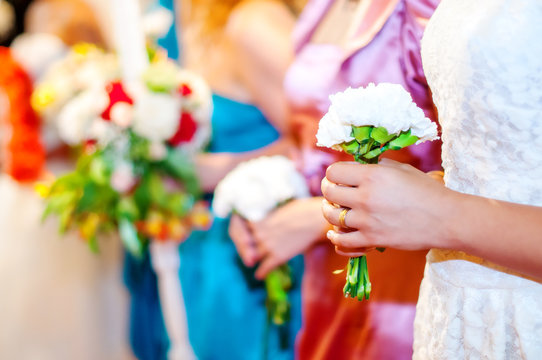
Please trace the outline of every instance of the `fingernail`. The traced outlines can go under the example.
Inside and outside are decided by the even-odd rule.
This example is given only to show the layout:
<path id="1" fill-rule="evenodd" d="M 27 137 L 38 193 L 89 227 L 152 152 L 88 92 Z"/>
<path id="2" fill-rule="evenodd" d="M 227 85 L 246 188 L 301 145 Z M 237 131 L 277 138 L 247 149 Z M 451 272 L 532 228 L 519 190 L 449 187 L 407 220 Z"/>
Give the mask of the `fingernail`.
<path id="1" fill-rule="evenodd" d="M 326 235 L 329 240 L 333 240 L 332 239 L 334 236 L 334 231 L 332 230 L 328 230 Z"/>

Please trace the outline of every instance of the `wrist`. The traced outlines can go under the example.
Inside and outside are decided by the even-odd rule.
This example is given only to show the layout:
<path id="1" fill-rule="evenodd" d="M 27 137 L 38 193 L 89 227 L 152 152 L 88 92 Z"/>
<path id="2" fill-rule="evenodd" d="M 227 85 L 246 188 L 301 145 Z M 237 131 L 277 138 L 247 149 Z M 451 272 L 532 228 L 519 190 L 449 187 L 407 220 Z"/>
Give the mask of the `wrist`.
<path id="1" fill-rule="evenodd" d="M 467 226 L 468 217 L 469 219 L 470 205 L 469 196 L 465 194 L 445 188 L 445 195 L 442 202 L 438 204 L 439 208 L 442 209 L 440 218 L 438 219 L 440 224 L 442 224 L 442 231 L 439 237 L 440 241 L 438 241 L 437 248 L 448 250 L 463 251 L 465 248 L 465 236 L 464 231 Z"/>

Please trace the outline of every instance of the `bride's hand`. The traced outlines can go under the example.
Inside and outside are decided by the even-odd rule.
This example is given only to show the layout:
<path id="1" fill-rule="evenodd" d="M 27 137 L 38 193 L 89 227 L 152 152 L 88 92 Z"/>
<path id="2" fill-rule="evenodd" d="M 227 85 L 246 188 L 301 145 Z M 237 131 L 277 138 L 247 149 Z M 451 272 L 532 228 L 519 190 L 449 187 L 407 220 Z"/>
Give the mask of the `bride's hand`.
<path id="1" fill-rule="evenodd" d="M 446 220 L 448 214 L 453 214 L 453 207 L 450 203 L 453 193 L 431 177 L 409 165 L 385 159 L 378 165 L 363 165 L 353 162 L 341 162 L 331 165 L 326 172 L 326 177 L 322 182 L 322 189 L 325 199 L 322 206 L 324 217 L 333 225 L 340 227 L 339 217 L 344 207 L 350 209 L 344 218 L 344 224 L 353 231 L 332 230 L 328 232 L 328 237 L 340 255 L 355 256 L 363 253 L 365 249 L 375 247 L 389 247 L 407 250 L 419 250 L 435 247 L 446 248 L 446 240 L 450 235 Z"/>
<path id="2" fill-rule="evenodd" d="M 273 211 L 268 217 L 261 221 L 249 224 L 251 232 L 257 245 L 258 253 L 261 257 L 260 264 L 255 274 L 256 278 L 263 279 L 273 269 L 305 251 L 312 245 L 325 237 L 325 233 L 329 226 L 321 214 L 321 197 L 304 199 L 296 199 Z"/>

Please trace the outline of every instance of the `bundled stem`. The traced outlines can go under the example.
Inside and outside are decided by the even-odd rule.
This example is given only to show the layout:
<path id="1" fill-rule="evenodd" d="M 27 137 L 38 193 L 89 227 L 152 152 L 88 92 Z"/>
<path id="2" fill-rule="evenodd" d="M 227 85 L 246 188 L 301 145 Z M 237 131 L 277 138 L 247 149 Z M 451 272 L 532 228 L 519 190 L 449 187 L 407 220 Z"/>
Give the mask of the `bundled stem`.
<path id="1" fill-rule="evenodd" d="M 269 273 L 265 279 L 265 285 L 267 292 L 267 301 L 268 315 L 273 324 L 278 325 L 284 325 L 289 320 L 290 314 L 290 305 L 287 292 L 291 287 L 292 283 L 289 265 L 282 265 Z"/>
<path id="2" fill-rule="evenodd" d="M 411 135 L 410 131 L 402 132 L 399 134 L 388 134 L 387 130 L 383 127 L 363 126 L 362 127 L 352 126 L 352 131 L 351 135 L 355 139 L 347 143 L 342 144 L 343 150 L 349 154 L 353 155 L 356 162 L 363 164 L 377 164 L 379 160 L 379 156 L 388 149 L 397 150 L 413 144 L 418 140 L 418 137 Z M 347 266 L 346 283 L 343 292 L 346 297 L 356 298 L 360 301 L 364 299 L 368 300 L 371 292 L 371 285 L 368 272 L 366 255 L 360 257 L 350 258 Z M 382 252 L 383 249 L 376 249 Z"/>

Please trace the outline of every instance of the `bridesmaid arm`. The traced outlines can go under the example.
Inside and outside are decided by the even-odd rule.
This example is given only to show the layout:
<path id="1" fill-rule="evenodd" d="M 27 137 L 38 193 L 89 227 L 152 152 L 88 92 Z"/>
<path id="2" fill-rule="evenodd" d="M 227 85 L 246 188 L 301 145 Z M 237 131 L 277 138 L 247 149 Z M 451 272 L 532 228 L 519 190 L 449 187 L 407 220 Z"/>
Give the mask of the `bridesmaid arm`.
<path id="1" fill-rule="evenodd" d="M 226 32 L 238 56 L 236 71 L 240 79 L 250 92 L 254 103 L 281 133 L 287 132 L 288 126 L 288 104 L 283 89 L 283 81 L 286 71 L 294 56 L 291 35 L 295 22 L 294 16 L 284 3 L 272 0 L 257 0 L 243 2 L 234 9 L 226 27 Z"/>

